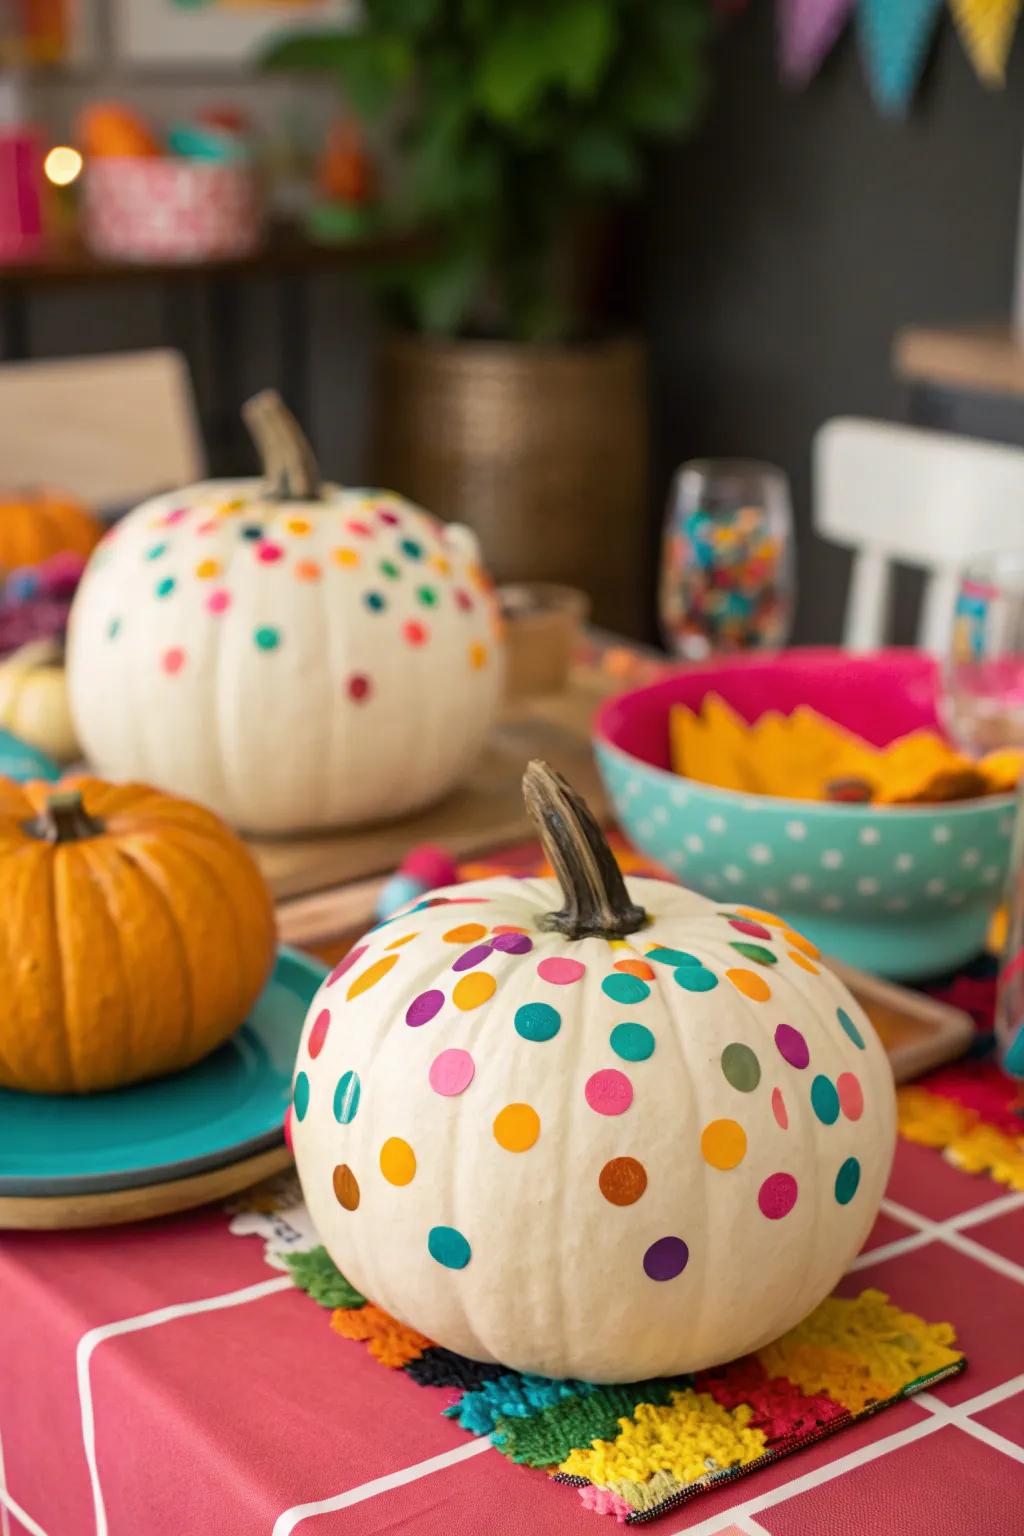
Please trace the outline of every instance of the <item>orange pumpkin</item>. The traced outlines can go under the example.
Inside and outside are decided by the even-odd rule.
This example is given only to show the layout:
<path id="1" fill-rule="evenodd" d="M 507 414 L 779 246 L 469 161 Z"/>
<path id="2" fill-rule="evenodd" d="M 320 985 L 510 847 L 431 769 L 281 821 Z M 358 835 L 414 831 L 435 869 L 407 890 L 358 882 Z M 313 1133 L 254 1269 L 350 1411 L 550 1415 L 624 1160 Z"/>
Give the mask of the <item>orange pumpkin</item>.
<path id="1" fill-rule="evenodd" d="M 84 777 L 54 784 L 0 782 L 0 1085 L 32 1092 L 67 1093 L 109 1088 L 185 1068 L 217 1047 L 239 1027 L 267 979 L 274 955 L 274 922 L 270 894 L 250 853 L 216 816 L 201 807 L 138 784 L 118 785 Z"/>
<path id="2" fill-rule="evenodd" d="M 104 533 L 103 525 L 73 498 L 55 491 L 5 492 L 0 488 L 0 570 L 39 563 L 67 550 L 87 558 Z"/>
<path id="3" fill-rule="evenodd" d="M 146 119 L 139 113 L 117 102 L 100 101 L 91 103 L 82 113 L 77 124 L 77 139 L 86 157 L 150 158 L 160 154 L 160 146 Z"/>

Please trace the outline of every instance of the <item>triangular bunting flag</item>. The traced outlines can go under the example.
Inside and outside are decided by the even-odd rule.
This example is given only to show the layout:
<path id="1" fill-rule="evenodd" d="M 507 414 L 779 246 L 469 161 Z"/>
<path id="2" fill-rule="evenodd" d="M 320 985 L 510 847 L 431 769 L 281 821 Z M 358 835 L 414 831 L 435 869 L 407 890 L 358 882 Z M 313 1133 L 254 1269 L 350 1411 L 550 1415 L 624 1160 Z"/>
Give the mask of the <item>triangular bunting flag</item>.
<path id="1" fill-rule="evenodd" d="M 856 0 L 777 0 L 776 16 L 778 32 L 779 73 L 787 84 L 801 86 L 806 84 L 817 72 L 826 56 L 837 41 Z"/>
<path id="2" fill-rule="evenodd" d="M 1005 83 L 1005 69 L 1021 5 L 1021 0 L 949 0 L 963 42 L 980 79 L 988 85 L 1001 86 Z"/>
<path id="3" fill-rule="evenodd" d="M 943 0 L 859 0 L 858 27 L 862 50 L 873 96 L 880 109 L 885 113 L 900 114 L 906 111 L 915 90 L 929 47 Z"/>

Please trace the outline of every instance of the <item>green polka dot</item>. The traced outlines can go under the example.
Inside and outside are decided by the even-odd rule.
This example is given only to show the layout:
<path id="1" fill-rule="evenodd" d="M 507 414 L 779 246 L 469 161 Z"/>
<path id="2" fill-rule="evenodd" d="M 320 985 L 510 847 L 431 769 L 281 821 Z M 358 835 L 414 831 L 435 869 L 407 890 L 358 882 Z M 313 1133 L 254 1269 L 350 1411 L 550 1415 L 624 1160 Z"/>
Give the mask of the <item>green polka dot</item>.
<path id="1" fill-rule="evenodd" d="M 626 1005 L 640 1004 L 650 996 L 650 986 L 644 980 L 627 973 L 617 972 L 603 979 L 602 990 L 606 996 L 618 1003 Z"/>
<path id="2" fill-rule="evenodd" d="M 374 591 L 365 594 L 364 601 L 365 605 L 372 611 L 377 612 L 383 611 L 386 607 L 386 600 L 383 595 Z"/>
<path id="3" fill-rule="evenodd" d="M 617 1025 L 611 1032 L 609 1044 L 617 1056 L 624 1060 L 634 1062 L 647 1060 L 654 1053 L 656 1041 L 653 1033 L 643 1025 L 628 1022 Z"/>
<path id="4" fill-rule="evenodd" d="M 839 1115 L 840 1109 L 839 1095 L 835 1086 L 827 1076 L 819 1075 L 814 1078 L 811 1088 L 811 1103 L 815 1114 L 820 1122 L 826 1125 L 834 1124 Z"/>
<path id="5" fill-rule="evenodd" d="M 418 560 L 422 558 L 423 554 L 422 546 L 414 540 L 410 539 L 403 539 L 400 546 L 403 553 L 410 559 Z"/>
<path id="6" fill-rule="evenodd" d="M 777 958 L 775 954 L 763 946 L 754 943 L 731 941 L 731 947 L 747 959 L 761 964 L 772 965 L 776 963 Z"/>
<path id="7" fill-rule="evenodd" d="M 166 543 L 161 542 L 155 545 L 146 551 L 145 559 L 152 561 L 159 558 L 166 553 L 167 547 Z"/>
<path id="8" fill-rule="evenodd" d="M 437 594 L 434 589 L 427 587 L 422 587 L 417 590 L 417 597 L 420 603 L 428 607 L 432 607 L 436 605 L 437 601 Z"/>
<path id="9" fill-rule="evenodd" d="M 360 1080 L 356 1072 L 349 1070 L 342 1074 L 336 1087 L 333 1103 L 334 1116 L 340 1124 L 347 1125 L 354 1119 L 359 1107 L 361 1092 Z"/>
<path id="10" fill-rule="evenodd" d="M 757 1056 L 748 1045 L 733 1042 L 722 1051 L 721 1065 L 724 1076 L 731 1086 L 742 1092 L 750 1092 L 756 1089 L 760 1081 L 761 1071 Z"/>
<path id="11" fill-rule="evenodd" d="M 836 1176 L 834 1188 L 835 1199 L 841 1205 L 846 1205 L 852 1200 L 859 1186 L 861 1169 L 858 1159 L 854 1157 L 848 1157 L 841 1165 Z"/>
<path id="12" fill-rule="evenodd" d="M 379 564 L 379 568 L 382 574 L 391 579 L 398 578 L 401 574 L 399 566 L 392 561 L 388 560 L 382 560 Z"/>
<path id="13" fill-rule="evenodd" d="M 254 631 L 254 639 L 257 646 L 263 651 L 272 651 L 278 648 L 281 642 L 280 632 L 274 626 L 263 626 Z"/>
<path id="14" fill-rule="evenodd" d="M 114 618 L 109 622 L 107 633 L 110 640 L 116 639 L 121 631 L 121 622 L 120 618 Z"/>
<path id="15" fill-rule="evenodd" d="M 536 1042 L 545 1042 L 555 1037 L 561 1028 L 561 1018 L 557 1009 L 547 1003 L 536 1002 L 522 1005 L 517 1011 L 514 1018 L 514 1026 L 518 1034 L 524 1039 Z"/>
<path id="16" fill-rule="evenodd" d="M 466 1238 L 456 1228 L 445 1226 L 434 1226 L 428 1234 L 428 1249 L 431 1256 L 437 1262 L 448 1269 L 464 1269 L 471 1260 L 471 1248 Z"/>
<path id="17" fill-rule="evenodd" d="M 837 1011 L 838 1020 L 844 1031 L 857 1048 L 864 1050 L 865 1046 L 863 1038 L 857 1026 L 847 1012 L 840 1007 Z"/>
<path id="18" fill-rule="evenodd" d="M 698 957 L 688 952 L 666 947 L 658 947 L 647 951 L 646 960 L 677 967 L 682 966 L 698 966 L 702 964 Z"/>
<path id="19" fill-rule="evenodd" d="M 718 977 L 703 965 L 681 965 L 674 973 L 674 979 L 677 985 L 685 990 L 693 992 L 706 992 L 714 989 L 718 984 Z"/>
<path id="20" fill-rule="evenodd" d="M 168 576 L 160 580 L 156 585 L 155 590 L 155 595 L 159 598 L 163 598 L 171 594 L 175 590 L 176 582 L 173 577 Z"/>
<path id="21" fill-rule="evenodd" d="M 310 1094 L 310 1087 L 308 1077 L 304 1071 L 300 1071 L 296 1076 L 293 1091 L 293 1103 L 295 1115 L 299 1121 L 303 1120 L 308 1109 Z"/>

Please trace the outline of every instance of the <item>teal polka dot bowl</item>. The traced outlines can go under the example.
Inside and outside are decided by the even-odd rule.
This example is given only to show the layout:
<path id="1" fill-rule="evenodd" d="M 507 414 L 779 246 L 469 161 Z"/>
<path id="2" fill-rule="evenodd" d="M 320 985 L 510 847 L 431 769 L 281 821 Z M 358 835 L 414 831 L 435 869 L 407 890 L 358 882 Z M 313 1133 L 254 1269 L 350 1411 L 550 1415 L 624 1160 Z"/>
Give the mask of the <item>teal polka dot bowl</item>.
<path id="1" fill-rule="evenodd" d="M 837 650 L 809 649 L 688 669 L 605 703 L 595 726 L 595 749 L 604 782 L 620 824 L 632 843 L 683 883 L 715 899 L 739 900 L 783 915 L 827 954 L 885 977 L 913 980 L 951 969 L 980 951 L 1007 877 L 1014 805 L 1012 794 L 942 805 L 881 807 L 790 800 L 725 790 L 672 774 L 669 767 L 669 708 L 676 703 L 698 708 L 705 693 L 717 693 L 751 723 L 769 708 L 785 713 L 804 703 L 879 746 L 920 727 L 941 729 L 936 712 L 938 677 L 935 662 L 915 652 L 893 650 L 856 658 Z"/>

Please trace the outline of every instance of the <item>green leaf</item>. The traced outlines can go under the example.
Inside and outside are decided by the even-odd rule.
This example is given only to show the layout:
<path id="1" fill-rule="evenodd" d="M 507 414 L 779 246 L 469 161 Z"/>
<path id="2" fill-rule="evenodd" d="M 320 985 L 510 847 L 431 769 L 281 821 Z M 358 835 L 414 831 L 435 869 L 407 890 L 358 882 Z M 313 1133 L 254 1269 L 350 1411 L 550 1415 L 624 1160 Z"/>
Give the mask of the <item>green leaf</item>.
<path id="1" fill-rule="evenodd" d="M 577 187 L 589 194 L 606 193 L 618 195 L 634 190 L 640 180 L 642 172 L 642 160 L 630 136 L 599 122 L 581 130 L 568 140 L 565 151 L 565 162 L 569 175 Z"/>
<path id="2" fill-rule="evenodd" d="M 407 271 L 404 284 L 405 296 L 420 329 L 429 334 L 450 336 L 457 334 L 469 324 L 480 294 L 481 285 L 487 270 L 489 253 L 482 239 L 478 242 L 467 239 L 462 245 L 433 260 L 425 261 Z"/>
<path id="3" fill-rule="evenodd" d="M 377 115 L 412 78 L 415 61 L 414 50 L 409 40 L 395 33 L 366 31 L 350 33 L 297 34 L 271 47 L 262 60 L 265 67 L 277 69 L 322 70 L 338 76 L 355 110 L 368 117 Z"/>
<path id="4" fill-rule="evenodd" d="M 615 45 L 614 7 L 605 0 L 563 0 L 540 11 L 509 14 L 493 29 L 483 47 L 477 74 L 478 99 L 488 114 L 501 123 L 514 124 L 528 115 L 548 89 L 562 89 L 577 99 L 593 93 Z"/>
<path id="5" fill-rule="evenodd" d="M 363 11 L 373 27 L 415 36 L 427 32 L 439 19 L 443 10 L 444 0 L 363 0 Z"/>
<path id="6" fill-rule="evenodd" d="M 283 1256 L 296 1286 L 305 1291 L 322 1306 L 330 1308 L 361 1308 L 367 1301 L 347 1280 L 336 1267 L 322 1245 L 307 1252 L 287 1253 Z"/>

